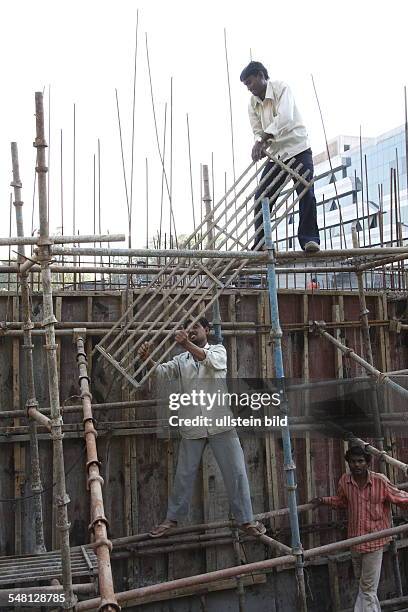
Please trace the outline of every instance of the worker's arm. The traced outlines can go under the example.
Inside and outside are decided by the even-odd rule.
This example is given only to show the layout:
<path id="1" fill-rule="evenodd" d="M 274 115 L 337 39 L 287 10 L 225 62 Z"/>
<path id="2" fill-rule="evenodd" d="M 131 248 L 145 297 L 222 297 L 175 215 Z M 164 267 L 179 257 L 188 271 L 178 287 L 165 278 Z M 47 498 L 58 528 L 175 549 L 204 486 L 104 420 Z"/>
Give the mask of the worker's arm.
<path id="1" fill-rule="evenodd" d="M 384 476 L 386 489 L 386 499 L 391 503 L 400 506 L 408 507 L 408 492 L 400 490 L 387 479 Z"/>
<path id="2" fill-rule="evenodd" d="M 259 116 L 250 102 L 248 111 L 249 113 L 250 124 L 254 134 L 255 140 L 256 141 L 252 149 L 252 153 L 251 153 L 253 161 L 258 161 L 265 156 L 264 148 L 267 144 L 267 141 L 273 138 L 273 136 L 264 132 L 261 121 Z"/>
<path id="3" fill-rule="evenodd" d="M 173 359 L 165 363 L 157 365 L 157 366 L 153 374 L 157 377 L 166 378 L 169 380 L 173 380 L 179 376 L 179 369 L 178 365 L 177 360 L 173 358 Z M 150 358 L 151 351 L 152 347 L 150 342 L 144 342 L 140 347 L 138 351 L 138 355 L 141 360 L 151 364 L 155 366 L 157 362 Z"/>
<path id="4" fill-rule="evenodd" d="M 294 116 L 294 111 L 295 103 L 293 95 L 288 85 L 282 82 L 280 92 L 278 98 L 276 109 L 277 113 L 273 120 L 263 131 L 263 132 L 271 137 L 275 137 L 291 128 Z M 266 139 L 265 135 L 264 139 Z"/>
<path id="5" fill-rule="evenodd" d="M 347 508 L 348 502 L 346 494 L 342 485 L 342 482 L 340 478 L 337 493 L 337 495 L 333 496 L 321 497 L 315 498 L 310 501 L 316 507 L 320 505 L 325 505 L 329 506 L 333 508 Z"/>

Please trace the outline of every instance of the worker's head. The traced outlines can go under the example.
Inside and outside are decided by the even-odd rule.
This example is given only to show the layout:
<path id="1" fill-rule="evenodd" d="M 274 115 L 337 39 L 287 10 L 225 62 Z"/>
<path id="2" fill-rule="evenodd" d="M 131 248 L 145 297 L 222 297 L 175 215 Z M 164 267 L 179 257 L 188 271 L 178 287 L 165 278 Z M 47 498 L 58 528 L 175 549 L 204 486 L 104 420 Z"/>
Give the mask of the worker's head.
<path id="1" fill-rule="evenodd" d="M 264 65 L 262 63 L 255 61 L 251 61 L 244 69 L 241 73 L 240 78 L 241 81 L 254 96 L 264 98 L 269 77 L 268 72 Z"/>
<path id="2" fill-rule="evenodd" d="M 184 323 L 184 327 L 188 332 L 189 340 L 200 347 L 206 346 L 210 332 L 210 324 L 206 317 L 201 317 L 196 323 L 192 324 L 191 320 L 189 320 Z"/>
<path id="3" fill-rule="evenodd" d="M 349 465 L 350 470 L 353 476 L 362 476 L 366 474 L 371 462 L 371 455 L 366 451 L 364 447 L 360 446 L 351 446 L 345 454 L 345 458 Z"/>

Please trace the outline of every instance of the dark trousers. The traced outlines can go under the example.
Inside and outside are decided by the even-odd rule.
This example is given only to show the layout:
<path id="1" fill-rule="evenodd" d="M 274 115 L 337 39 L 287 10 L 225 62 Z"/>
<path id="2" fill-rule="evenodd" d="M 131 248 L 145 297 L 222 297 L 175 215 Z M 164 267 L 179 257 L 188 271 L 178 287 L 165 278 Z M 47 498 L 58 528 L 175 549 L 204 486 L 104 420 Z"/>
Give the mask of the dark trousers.
<path id="1" fill-rule="evenodd" d="M 319 230 L 317 224 L 316 202 L 313 185 L 303 196 L 299 202 L 299 214 L 298 239 L 302 250 L 308 241 L 314 241 L 320 245 Z M 310 181 L 313 177 L 313 170 L 314 172 L 312 153 L 310 148 L 292 157 L 296 161 L 292 164 L 292 168 L 296 168 L 299 164 L 303 164 L 299 174 L 304 174 L 306 170 L 310 170 L 306 180 Z M 267 180 L 258 189 L 255 195 L 255 200 L 259 198 L 264 190 L 273 182 L 282 170 L 280 166 L 268 161 L 262 173 L 261 180 L 273 167 L 273 170 Z M 262 212 L 255 221 L 255 231 L 254 248 L 264 237 Z M 282 176 L 263 196 L 272 198 L 275 193 L 280 190 L 287 177 L 286 171 Z M 255 217 L 262 209 L 261 200 L 255 207 Z M 304 189 L 304 185 L 300 182 L 296 188 L 298 196 Z M 291 160 L 285 160 L 286 163 Z M 271 213 L 273 209 L 271 204 Z"/>

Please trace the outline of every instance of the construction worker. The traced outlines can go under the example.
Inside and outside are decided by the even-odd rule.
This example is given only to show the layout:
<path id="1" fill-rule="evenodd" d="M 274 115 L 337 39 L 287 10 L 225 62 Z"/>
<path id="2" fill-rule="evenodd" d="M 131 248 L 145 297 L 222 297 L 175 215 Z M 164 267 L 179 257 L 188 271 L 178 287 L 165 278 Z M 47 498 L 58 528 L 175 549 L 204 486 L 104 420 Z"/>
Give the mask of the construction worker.
<path id="1" fill-rule="evenodd" d="M 252 149 L 252 159 L 256 162 L 266 156 L 266 147 L 274 155 L 286 162 L 294 159 L 293 168 L 302 163 L 301 174 L 308 170 L 307 181 L 313 178 L 313 160 L 307 133 L 291 91 L 285 82 L 269 80 L 268 71 L 261 62 L 251 61 L 241 73 L 240 79 L 252 94 L 249 105 L 249 119 L 256 141 Z M 301 248 L 310 254 L 319 251 L 319 232 L 317 224 L 316 203 L 313 185 L 299 200 L 299 215 L 298 238 Z M 259 187 L 255 195 L 256 201 L 282 171 L 279 165 L 269 161 L 263 170 Z M 255 207 L 255 226 L 254 249 L 261 247 L 264 238 L 261 201 Z M 271 198 L 280 189 L 288 176 L 284 172 L 282 176 L 264 195 Z M 304 189 L 304 185 L 300 182 L 296 189 L 299 196 Z M 272 170 L 271 174 L 262 185 L 262 178 Z"/>
<path id="2" fill-rule="evenodd" d="M 408 507 L 408 493 L 400 490 L 393 485 L 383 474 L 374 472 L 369 469 L 371 456 L 362 446 L 353 446 L 346 452 L 345 457 L 351 472 L 343 474 L 339 480 L 337 496 L 319 497 L 310 501 L 316 506 L 325 505 L 335 508 L 343 508 L 347 510 L 348 520 L 348 538 L 367 534 L 386 529 L 391 527 L 391 517 L 390 504 L 394 504 Z M 377 594 L 381 571 L 383 548 L 392 538 L 388 537 L 363 543 L 352 547 L 352 560 L 355 576 L 359 583 L 359 588 L 353 612 L 380 612 L 380 605 Z"/>
<path id="3" fill-rule="evenodd" d="M 311 278 L 308 282 L 306 288 L 308 289 L 315 290 L 320 288 L 320 285 L 316 278 Z"/>
<path id="4" fill-rule="evenodd" d="M 266 530 L 262 523 L 254 521 L 250 493 L 243 452 L 236 430 L 231 425 L 197 424 L 210 414 L 207 404 L 190 404 L 179 409 L 181 422 L 183 416 L 189 416 L 196 423 L 180 426 L 181 439 L 176 472 L 165 521 L 151 530 L 149 535 L 154 538 L 165 535 L 177 526 L 179 520 L 187 514 L 194 484 L 204 448 L 209 443 L 222 474 L 232 511 L 240 529 L 248 535 L 257 536 L 262 535 Z M 215 392 L 226 390 L 227 356 L 223 344 L 211 345 L 207 341 L 211 326 L 206 318 L 201 317 L 198 322 L 176 332 L 175 341 L 186 350 L 168 362 L 158 365 L 155 371 L 158 382 L 177 380 L 184 393 L 210 388 Z M 148 360 L 151 350 L 150 342 L 144 342 L 138 352 L 140 359 Z M 211 410 L 216 410 L 218 416 L 232 415 L 229 406 L 217 405 Z"/>

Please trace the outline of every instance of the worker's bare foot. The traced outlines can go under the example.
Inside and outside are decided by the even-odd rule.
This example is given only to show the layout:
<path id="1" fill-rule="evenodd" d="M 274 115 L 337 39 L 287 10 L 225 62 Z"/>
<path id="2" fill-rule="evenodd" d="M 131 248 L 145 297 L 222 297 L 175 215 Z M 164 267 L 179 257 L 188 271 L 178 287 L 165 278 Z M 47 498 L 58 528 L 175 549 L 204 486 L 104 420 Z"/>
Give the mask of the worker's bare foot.
<path id="1" fill-rule="evenodd" d="M 266 532 L 266 528 L 264 524 L 259 521 L 254 522 L 246 523 L 240 525 L 239 527 L 240 531 L 244 532 L 247 536 L 248 535 L 255 537 L 258 537 L 262 535 Z"/>
<path id="2" fill-rule="evenodd" d="M 152 528 L 149 534 L 150 537 L 155 538 L 160 537 L 169 533 L 173 528 L 177 527 L 177 523 L 178 522 L 167 519 L 162 523 Z"/>

